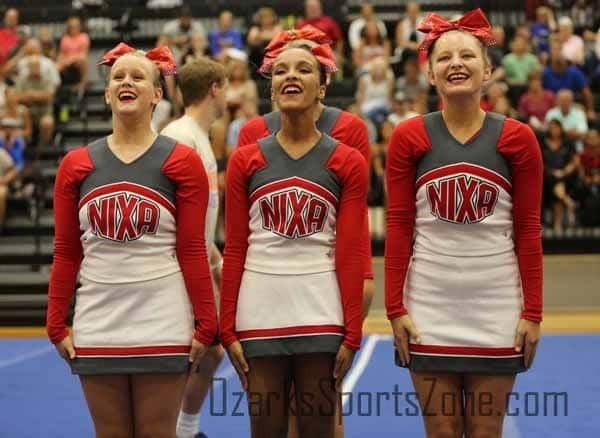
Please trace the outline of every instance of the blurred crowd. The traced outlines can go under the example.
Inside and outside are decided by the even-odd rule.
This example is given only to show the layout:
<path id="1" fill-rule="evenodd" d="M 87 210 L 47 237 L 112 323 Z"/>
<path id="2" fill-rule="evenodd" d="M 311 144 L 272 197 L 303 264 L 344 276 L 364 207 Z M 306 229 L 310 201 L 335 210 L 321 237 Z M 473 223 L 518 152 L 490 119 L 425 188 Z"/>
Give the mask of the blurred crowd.
<path id="1" fill-rule="evenodd" d="M 363 1 L 358 17 L 346 23 L 324 13 L 321 0 L 305 0 L 302 15 L 279 17 L 272 7 L 261 7 L 250 17 L 235 17 L 234 11 L 222 10 L 210 28 L 179 0 L 160 0 L 153 7 L 179 7 L 177 17 L 165 23 L 155 44 L 170 46 L 181 66 L 195 59 L 210 57 L 224 64 L 228 70 L 227 113 L 212 127 L 211 140 L 218 162 L 222 189 L 228 154 L 236 147 L 240 127 L 249 119 L 262 112 L 269 111 L 268 82 L 257 73 L 266 44 L 280 30 L 312 25 L 322 30 L 330 37 L 340 70 L 330 86 L 339 82 L 355 84 L 355 100 L 344 109 L 360 115 L 368 125 L 372 147 L 370 206 L 372 235 L 376 240 L 384 238 L 386 191 L 384 178 L 387 144 L 395 126 L 403 120 L 441 108 L 441 103 L 428 81 L 426 58 L 416 50 L 423 36 L 416 29 L 424 14 L 417 2 L 408 2 L 401 18 L 395 23 L 381 21 L 375 4 Z M 544 225 L 560 235 L 565 228 L 580 226 L 600 226 L 600 133 L 594 93 L 600 93 L 600 18 L 594 1 L 578 0 L 527 1 L 533 16 L 529 22 L 510 29 L 495 25 L 493 32 L 498 45 L 488 51 L 493 71 L 481 103 L 482 108 L 516 118 L 530 125 L 538 135 L 545 164 L 544 203 Z M 57 123 L 65 120 L 58 102 L 82 94 L 88 84 L 90 39 L 78 14 L 68 17 L 62 36 L 54 36 L 43 26 L 34 36 L 20 25 L 17 9 L 7 9 L 0 35 L 0 224 L 3 218 L 6 195 L 19 196 L 25 186 L 27 161 L 38 159 L 44 149 L 52 146 Z M 157 131 L 183 112 L 175 78 L 165 81 L 165 98 L 156 109 L 153 122 Z"/>

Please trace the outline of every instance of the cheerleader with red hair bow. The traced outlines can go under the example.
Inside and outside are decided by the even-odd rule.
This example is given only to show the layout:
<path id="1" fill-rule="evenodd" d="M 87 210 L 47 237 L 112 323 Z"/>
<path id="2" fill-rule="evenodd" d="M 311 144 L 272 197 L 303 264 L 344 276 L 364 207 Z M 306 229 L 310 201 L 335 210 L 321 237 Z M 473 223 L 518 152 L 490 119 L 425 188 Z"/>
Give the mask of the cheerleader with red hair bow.
<path id="1" fill-rule="evenodd" d="M 104 97 L 113 114 L 113 134 L 66 154 L 56 176 L 54 196 L 55 226 L 54 258 L 48 293 L 47 331 L 58 352 L 79 377 L 98 437 L 133 436 L 173 436 L 189 367 L 195 365 L 216 336 L 217 320 L 204 239 L 204 223 L 208 199 L 208 180 L 200 158 L 193 149 L 152 131 L 150 124 L 153 109 L 162 96 L 160 76 L 175 73 L 175 62 L 169 50 L 161 47 L 144 53 L 122 43 L 105 55 L 101 63 L 111 67 Z M 67 331 L 66 322 L 74 292 L 76 300 L 72 332 Z M 77 275 L 81 286 L 75 290 Z"/>
<path id="2" fill-rule="evenodd" d="M 301 437 L 334 437 L 337 403 L 342 380 L 352 364 L 355 351 L 360 347 L 362 320 L 362 284 L 366 255 L 364 239 L 368 236 L 355 231 L 364 227 L 364 212 L 366 208 L 367 170 L 365 160 L 358 151 L 319 131 L 315 122 L 315 110 L 325 95 L 326 74 L 337 70 L 329 47 L 318 44 L 285 45 L 267 58 L 261 70 L 271 76 L 271 94 L 278 108 L 280 128 L 271 135 L 235 151 L 228 162 L 226 186 L 226 238 L 221 293 L 221 338 L 244 387 L 248 392 L 252 437 L 281 437 L 286 436 L 291 384 L 302 409 L 296 411 Z"/>
<path id="3" fill-rule="evenodd" d="M 480 10 L 474 10 L 456 21 L 449 21 L 435 14 L 428 14 L 418 29 L 428 34 L 419 48 L 428 54 L 429 80 L 437 89 L 443 101 L 443 110 L 405 121 L 396 127 L 389 145 L 386 173 L 388 197 L 385 267 L 385 302 L 395 339 L 397 365 L 409 368 L 421 404 L 427 436 L 470 437 L 501 437 L 508 396 L 512 390 L 516 374 L 532 366 L 540 334 L 539 322 L 542 316 L 542 258 L 540 212 L 543 169 L 539 145 L 531 129 L 518 121 L 480 110 L 482 85 L 490 78 L 490 66 L 485 47 L 494 44 L 489 23 Z"/>
<path id="4" fill-rule="evenodd" d="M 327 86 L 332 73 L 338 69 L 335 63 L 335 56 L 329 45 L 330 40 L 327 35 L 315 27 L 309 25 L 300 29 L 281 32 L 267 45 L 264 62 L 258 71 L 268 76 L 271 72 L 274 60 L 279 53 L 286 47 L 309 47 L 322 66 L 322 78 Z M 363 155 L 368 167 L 370 162 L 370 146 L 367 127 L 364 121 L 357 116 L 347 111 L 325 105 L 320 101 L 314 108 L 314 118 L 317 128 L 322 132 L 359 151 Z M 268 136 L 279 130 L 281 126 L 281 114 L 278 110 L 252 118 L 242 126 L 238 138 L 238 147 L 256 143 L 260 139 Z M 367 317 L 375 289 L 369 235 L 368 218 L 364 227 L 366 251 L 368 256 L 365 260 L 363 294 L 363 318 Z"/>

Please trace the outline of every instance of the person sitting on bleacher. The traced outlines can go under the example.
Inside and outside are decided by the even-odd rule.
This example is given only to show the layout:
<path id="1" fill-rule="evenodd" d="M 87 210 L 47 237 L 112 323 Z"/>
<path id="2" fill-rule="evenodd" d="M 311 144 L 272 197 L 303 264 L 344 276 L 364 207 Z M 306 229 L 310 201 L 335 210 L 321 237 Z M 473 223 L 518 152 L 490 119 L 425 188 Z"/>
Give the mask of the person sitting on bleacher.
<path id="1" fill-rule="evenodd" d="M 582 145 L 581 141 L 589 129 L 587 120 L 584 111 L 579 106 L 574 103 L 573 94 L 569 89 L 563 89 L 558 92 L 556 102 L 557 106 L 549 110 L 546 115 L 545 122 L 547 128 L 551 120 L 558 120 L 561 124 L 567 135 L 570 140 L 575 142 L 579 151 Z"/>
<path id="2" fill-rule="evenodd" d="M 197 34 L 203 34 L 206 38 L 206 32 L 204 27 L 201 22 L 193 19 L 191 10 L 189 6 L 184 6 L 180 9 L 178 18 L 166 22 L 162 29 L 161 34 L 169 39 L 169 46 L 175 46 L 178 51 L 182 51 L 189 45 L 192 35 Z"/>
<path id="3" fill-rule="evenodd" d="M 10 156 L 3 148 L 0 148 L 0 235 L 2 232 L 3 226 L 6 215 L 6 208 L 9 191 L 9 187 L 12 181 L 17 177 L 18 173 Z M 0 130 L 0 142 L 3 135 Z"/>
<path id="4" fill-rule="evenodd" d="M 0 30 L 0 68 L 7 62 L 11 50 L 17 45 L 19 38 L 17 32 L 19 21 L 19 14 L 17 9 L 13 8 L 6 9 L 4 16 L 4 26 Z"/>
<path id="5" fill-rule="evenodd" d="M 584 64 L 584 43 L 581 37 L 573 33 L 573 23 L 570 17 L 564 16 L 559 19 L 558 23 L 559 27 L 557 35 L 558 40 L 562 45 L 562 53 L 565 58 L 566 59 L 573 64 L 580 65 Z"/>
<path id="6" fill-rule="evenodd" d="M 70 16 L 67 20 L 65 33 L 60 40 L 59 51 L 57 62 L 57 66 L 62 78 L 63 82 L 67 84 L 77 84 L 78 89 L 83 90 L 87 83 L 87 78 L 88 74 L 87 70 L 88 58 L 90 47 L 90 39 L 87 33 L 82 31 L 81 26 L 81 19 L 77 16 Z"/>
<path id="7" fill-rule="evenodd" d="M 38 133 L 37 138 L 38 139 L 35 157 L 38 159 L 42 148 L 48 146 L 51 142 L 54 131 L 53 105 L 56 86 L 49 78 L 42 76 L 39 56 L 31 56 L 29 60 L 27 76 L 19 76 L 16 83 L 17 97 L 17 101 L 28 108 L 32 118 L 34 131 Z"/>
<path id="8" fill-rule="evenodd" d="M 209 33 L 209 43 L 212 56 L 218 59 L 222 59 L 225 49 L 232 48 L 243 50 L 243 43 L 241 33 L 238 29 L 234 28 L 233 21 L 233 15 L 230 11 L 226 10 L 220 13 L 218 20 L 217 28 Z"/>
<path id="9" fill-rule="evenodd" d="M 17 98 L 17 94 L 15 88 L 10 86 L 6 86 L 2 96 L 4 103 L 0 108 L 0 122 L 4 120 L 4 125 L 10 125 L 10 120 L 14 120 L 14 125 L 18 126 L 20 130 L 19 133 L 27 143 L 31 138 L 32 132 L 32 124 L 30 114 L 26 106 L 18 103 Z"/>
<path id="10" fill-rule="evenodd" d="M 367 22 L 375 22 L 380 34 L 383 38 L 387 38 L 387 30 L 384 22 L 376 17 L 373 4 L 369 2 L 363 2 L 361 8 L 360 17 L 352 21 L 350 24 L 348 32 L 348 39 L 351 49 L 354 50 L 358 47 L 361 42 L 361 34 Z"/>
<path id="11" fill-rule="evenodd" d="M 528 76 L 528 90 L 519 100 L 518 111 L 522 120 L 527 122 L 535 131 L 539 131 L 543 129 L 544 125 L 544 121 L 547 113 L 555 104 L 555 95 L 552 91 L 544 89 L 542 85 L 542 77 L 540 71 L 533 71 Z"/>
<path id="12" fill-rule="evenodd" d="M 519 86 L 526 87 L 529 74 L 533 71 L 540 69 L 540 65 L 536 56 L 530 52 L 529 48 L 528 41 L 520 36 L 516 36 L 511 43 L 511 52 L 503 57 L 502 61 L 502 65 L 504 69 L 504 80 L 511 86 Z"/>
<path id="13" fill-rule="evenodd" d="M 25 141 L 22 136 L 22 127 L 17 119 L 3 118 L 0 121 L 0 149 L 6 152 L 11 158 L 16 169 L 19 173 L 24 169 L 25 165 L 24 151 L 26 146 Z"/>
<path id="14" fill-rule="evenodd" d="M 58 87 L 61 83 L 60 74 L 54 60 L 43 55 L 42 44 L 38 38 L 29 38 L 17 52 L 3 67 L 3 73 L 16 81 L 19 77 L 28 76 L 29 62 L 32 57 L 38 57 L 40 64 L 41 76 L 49 80 Z"/>
<path id="15" fill-rule="evenodd" d="M 569 64 L 567 60 L 562 53 L 562 45 L 557 39 L 553 39 L 550 43 L 550 57 L 548 66 L 546 66 L 543 72 L 543 87 L 556 93 L 562 89 L 568 89 L 574 94 L 581 94 L 585 106 L 588 119 L 595 120 L 596 116 L 594 109 L 594 97 L 589 87 L 587 79 L 578 67 Z"/>
<path id="16" fill-rule="evenodd" d="M 588 133 L 585 138 L 585 146 L 580 158 L 581 163 L 580 170 L 580 175 L 584 185 L 584 196 L 583 205 L 581 211 L 581 217 L 583 225 L 588 226 L 600 226 L 600 134 L 597 129 L 593 128 Z"/>

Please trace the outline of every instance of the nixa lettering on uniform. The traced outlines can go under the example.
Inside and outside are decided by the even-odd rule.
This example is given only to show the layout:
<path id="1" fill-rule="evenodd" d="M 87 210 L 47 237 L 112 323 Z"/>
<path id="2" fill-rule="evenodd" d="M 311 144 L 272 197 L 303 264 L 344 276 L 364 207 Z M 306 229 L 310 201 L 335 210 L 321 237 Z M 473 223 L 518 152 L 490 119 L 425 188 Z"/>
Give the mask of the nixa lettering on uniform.
<path id="1" fill-rule="evenodd" d="M 426 188 L 431 214 L 441 220 L 456 223 L 467 224 L 479 222 L 493 214 L 499 192 L 495 185 L 472 176 L 460 175 L 428 183 Z"/>
<path id="2" fill-rule="evenodd" d="M 328 205 L 326 201 L 312 193 L 302 190 L 294 189 L 264 196 L 258 201 L 261 214 L 263 229 L 273 232 L 281 236 L 292 239 L 305 237 L 322 231 L 328 214 Z"/>
<path id="3" fill-rule="evenodd" d="M 88 218 L 92 232 L 98 236 L 108 239 L 122 242 L 136 240 L 146 233 L 155 234 L 159 223 L 160 211 L 157 204 L 145 198 L 132 194 L 127 194 L 120 192 L 92 201 L 88 203 Z"/>

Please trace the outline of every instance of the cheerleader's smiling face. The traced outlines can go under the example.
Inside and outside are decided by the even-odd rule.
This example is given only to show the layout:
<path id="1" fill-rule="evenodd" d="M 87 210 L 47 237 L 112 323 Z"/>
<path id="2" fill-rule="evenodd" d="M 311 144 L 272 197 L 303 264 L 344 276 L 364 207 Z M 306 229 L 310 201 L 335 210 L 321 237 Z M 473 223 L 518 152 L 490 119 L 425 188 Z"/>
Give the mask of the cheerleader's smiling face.
<path id="1" fill-rule="evenodd" d="M 484 83 L 491 77 L 491 67 L 485 49 L 480 41 L 469 33 L 461 31 L 451 31 L 443 34 L 429 51 L 429 70 L 428 75 L 430 83 L 435 86 L 442 97 L 455 97 L 476 94 L 480 94 Z"/>
<path id="2" fill-rule="evenodd" d="M 162 89 L 160 85 L 160 74 L 156 66 L 143 55 L 133 54 L 128 54 L 121 57 L 115 62 L 110 71 L 109 82 L 105 90 L 105 99 L 107 104 L 111 106 L 113 113 L 117 115 L 140 115 L 148 112 L 149 116 L 162 97 Z"/>
<path id="3" fill-rule="evenodd" d="M 324 74 L 318 61 L 310 51 L 302 48 L 291 48 L 282 52 L 275 61 L 272 70 L 272 83 L 271 87 L 272 97 L 280 111 L 284 112 L 308 110 L 325 97 L 325 79 Z"/>

